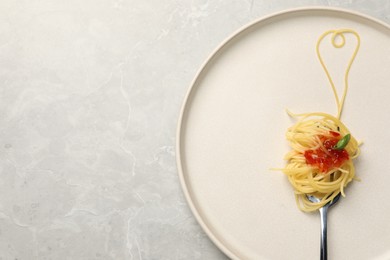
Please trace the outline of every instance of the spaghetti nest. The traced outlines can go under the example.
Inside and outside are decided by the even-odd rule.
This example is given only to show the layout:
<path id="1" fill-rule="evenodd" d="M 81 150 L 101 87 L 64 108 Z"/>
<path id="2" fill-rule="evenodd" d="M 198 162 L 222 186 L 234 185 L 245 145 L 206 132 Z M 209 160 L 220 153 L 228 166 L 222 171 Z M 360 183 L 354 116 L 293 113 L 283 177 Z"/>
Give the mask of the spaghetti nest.
<path id="1" fill-rule="evenodd" d="M 325 113 L 312 113 L 296 115 L 289 113 L 292 116 L 298 118 L 298 122 L 287 130 L 286 137 L 292 149 L 285 157 L 287 161 L 286 167 L 282 170 L 287 176 L 294 189 L 295 194 L 298 207 L 303 211 L 307 212 L 317 210 L 333 200 L 340 193 L 345 196 L 344 189 L 355 177 L 355 170 L 352 160 L 358 156 L 360 152 L 356 139 L 351 135 L 349 131 L 340 120 L 343 107 L 348 88 L 348 78 L 350 69 L 359 49 L 360 43 L 360 36 L 354 31 L 350 29 L 340 29 L 325 31 L 319 38 L 317 42 L 316 49 L 317 56 L 331 86 L 335 99 L 337 107 L 337 113 L 336 117 L 330 115 Z M 344 74 L 344 89 L 341 99 L 338 95 L 333 81 L 320 53 L 320 44 L 325 39 L 329 39 L 334 48 L 343 48 L 347 40 L 346 35 L 348 34 L 354 36 L 356 40 L 355 47 Z M 311 202 L 306 196 L 313 195 L 322 200 L 317 203 Z"/>
<path id="2" fill-rule="evenodd" d="M 307 212 L 317 210 L 334 199 L 340 192 L 345 197 L 344 189 L 355 177 L 355 169 L 352 161 L 361 153 L 356 140 L 352 135 L 346 147 L 338 151 L 334 148 L 335 144 L 343 137 L 350 133 L 346 126 L 337 118 L 325 113 L 310 113 L 300 115 L 299 121 L 287 130 L 286 137 L 292 149 L 285 157 L 288 162 L 287 166 L 283 169 L 294 189 L 298 207 L 303 211 Z M 318 203 L 313 203 L 305 196 L 309 194 L 314 195 L 322 200 Z"/>

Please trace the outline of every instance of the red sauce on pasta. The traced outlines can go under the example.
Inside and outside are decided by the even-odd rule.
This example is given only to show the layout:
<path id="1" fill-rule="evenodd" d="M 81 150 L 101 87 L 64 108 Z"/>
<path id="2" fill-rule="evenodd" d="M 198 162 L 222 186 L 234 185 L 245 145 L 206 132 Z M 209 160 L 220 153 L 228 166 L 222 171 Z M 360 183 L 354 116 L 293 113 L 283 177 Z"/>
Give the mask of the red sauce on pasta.
<path id="1" fill-rule="evenodd" d="M 320 139 L 322 142 L 323 147 L 319 147 L 318 149 L 312 150 L 305 150 L 304 155 L 307 164 L 318 168 L 320 172 L 325 173 L 333 168 L 337 168 L 341 166 L 345 161 L 349 160 L 349 156 L 348 152 L 344 149 L 338 150 L 334 149 L 334 148 L 340 139 L 340 134 L 336 132 L 330 131 L 331 137 L 326 137 L 320 136 Z"/>

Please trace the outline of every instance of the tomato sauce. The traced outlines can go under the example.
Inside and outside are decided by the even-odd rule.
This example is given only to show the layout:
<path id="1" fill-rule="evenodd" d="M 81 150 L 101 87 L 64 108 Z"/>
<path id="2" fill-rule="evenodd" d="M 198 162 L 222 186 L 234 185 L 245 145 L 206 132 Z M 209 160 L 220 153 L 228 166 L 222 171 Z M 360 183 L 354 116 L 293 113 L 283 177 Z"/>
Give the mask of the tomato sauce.
<path id="1" fill-rule="evenodd" d="M 334 149 L 334 148 L 340 139 L 340 134 L 336 132 L 330 131 L 331 137 L 326 137 L 320 136 L 320 138 L 324 147 L 319 148 L 314 150 L 305 150 L 304 155 L 307 164 L 311 165 L 318 168 L 320 172 L 324 173 L 335 167 L 340 167 L 345 161 L 349 160 L 349 156 L 348 152 L 344 149 L 338 150 Z"/>

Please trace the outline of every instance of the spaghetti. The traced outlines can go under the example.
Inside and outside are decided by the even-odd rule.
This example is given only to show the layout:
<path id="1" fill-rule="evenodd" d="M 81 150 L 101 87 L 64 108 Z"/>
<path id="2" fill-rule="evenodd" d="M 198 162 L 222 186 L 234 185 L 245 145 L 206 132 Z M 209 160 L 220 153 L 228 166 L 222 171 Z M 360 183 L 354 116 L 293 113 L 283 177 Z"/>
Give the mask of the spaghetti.
<path id="1" fill-rule="evenodd" d="M 345 196 L 344 188 L 353 180 L 356 179 L 353 161 L 360 153 L 358 143 L 347 128 L 340 120 L 345 99 L 348 89 L 348 78 L 350 69 L 360 47 L 360 37 L 355 31 L 348 29 L 328 30 L 320 36 L 316 45 L 316 52 L 321 65 L 324 70 L 333 91 L 337 106 L 337 115 L 335 116 L 320 112 L 303 114 L 294 114 L 288 111 L 289 115 L 298 119 L 297 123 L 287 130 L 286 137 L 292 150 L 286 154 L 285 158 L 288 162 L 286 166 L 282 171 L 287 175 L 289 181 L 293 186 L 297 204 L 302 211 L 309 212 L 317 210 L 331 201 L 340 193 Z M 336 48 L 341 48 L 346 44 L 345 34 L 351 34 L 356 37 L 357 43 L 344 75 L 344 90 L 340 99 L 338 95 L 334 83 L 322 58 L 320 52 L 320 47 L 321 43 L 327 36 L 331 35 L 331 43 Z M 322 200 L 317 203 L 311 202 L 306 195 L 314 195 Z"/>

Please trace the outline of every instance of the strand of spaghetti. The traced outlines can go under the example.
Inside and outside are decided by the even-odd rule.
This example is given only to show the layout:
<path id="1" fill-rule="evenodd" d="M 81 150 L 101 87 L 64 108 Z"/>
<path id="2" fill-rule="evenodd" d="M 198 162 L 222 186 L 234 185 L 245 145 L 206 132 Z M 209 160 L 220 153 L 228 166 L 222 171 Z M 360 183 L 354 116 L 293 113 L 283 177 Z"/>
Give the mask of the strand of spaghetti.
<path id="1" fill-rule="evenodd" d="M 337 30 L 331 30 L 327 31 L 321 35 L 317 43 L 316 48 L 316 52 L 321 65 L 325 72 L 333 91 L 336 101 L 338 111 L 337 114 L 337 118 L 340 119 L 344 103 L 348 89 L 348 83 L 349 73 L 354 60 L 355 60 L 358 51 L 360 47 L 360 37 L 355 31 L 348 29 L 341 29 Z M 332 45 L 336 48 L 342 48 L 345 44 L 346 40 L 345 39 L 344 33 L 349 33 L 353 34 L 356 38 L 357 42 L 356 46 L 347 66 L 344 76 L 344 88 L 342 96 L 340 100 L 336 90 L 335 85 L 325 64 L 321 56 L 320 51 L 320 45 L 323 39 L 330 34 L 332 34 L 331 41 Z M 337 36 L 340 36 L 342 41 L 338 44 L 336 41 Z"/>

